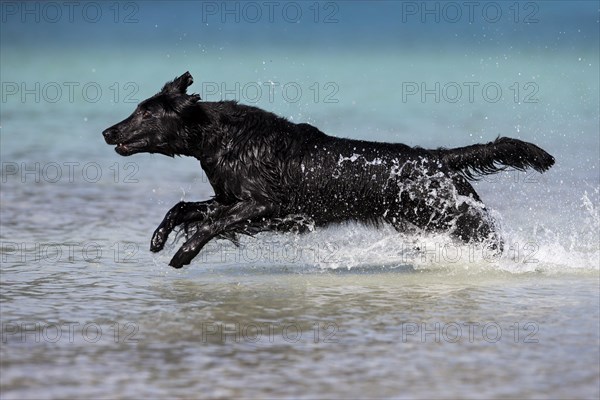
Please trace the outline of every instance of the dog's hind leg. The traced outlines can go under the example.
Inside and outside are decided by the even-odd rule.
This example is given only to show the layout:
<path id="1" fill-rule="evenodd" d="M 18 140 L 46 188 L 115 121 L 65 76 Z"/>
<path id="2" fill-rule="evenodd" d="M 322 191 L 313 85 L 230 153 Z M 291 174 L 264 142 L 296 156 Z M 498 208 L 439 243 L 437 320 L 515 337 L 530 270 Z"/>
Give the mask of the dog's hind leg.
<path id="1" fill-rule="evenodd" d="M 497 253 L 502 253 L 504 244 L 503 240 L 496 230 L 495 222 L 484 207 L 477 207 L 462 204 L 459 208 L 462 212 L 454 218 L 453 227 L 451 231 L 451 235 L 467 243 L 484 243 L 491 250 Z"/>
<path id="2" fill-rule="evenodd" d="M 400 232 L 407 233 L 418 233 L 420 229 L 425 232 L 447 232 L 453 237 L 465 243 L 484 243 L 491 250 L 498 253 L 503 252 L 503 240 L 496 231 L 496 224 L 482 203 L 470 198 L 467 203 L 458 205 L 438 207 L 428 207 L 416 204 L 404 205 L 409 209 L 419 209 L 419 215 L 401 209 L 390 215 L 385 219 Z"/>
<path id="3" fill-rule="evenodd" d="M 151 241 L 150 251 L 155 252 L 162 250 L 169 235 L 175 227 L 185 222 L 195 222 L 204 220 L 208 215 L 214 211 L 218 205 L 214 199 L 201 202 L 179 202 L 167 212 L 163 220 L 153 234 Z"/>
<path id="4" fill-rule="evenodd" d="M 448 232 L 452 236 L 466 243 L 482 242 L 492 249 L 501 252 L 503 248 L 502 240 L 496 231 L 495 223 L 472 186 L 461 176 L 427 175 L 419 171 L 414 171 L 408 180 L 399 182 L 400 194 L 388 193 L 388 202 L 390 208 L 385 217 L 386 221 L 391 222 L 399 231 L 408 222 L 408 226 L 412 225 L 424 231 L 435 232 Z"/>
<path id="5" fill-rule="evenodd" d="M 452 179 L 457 192 L 459 201 L 455 209 L 457 212 L 452 222 L 453 226 L 451 234 L 463 241 L 471 243 L 476 242 L 480 242 L 484 243 L 491 249 L 499 253 L 503 252 L 503 241 L 497 230 L 496 223 L 479 197 L 472 185 L 463 177 L 459 175 L 455 175 Z"/>
<path id="6" fill-rule="evenodd" d="M 206 221 L 198 227 L 192 238 L 186 241 L 173 257 L 169 265 L 175 268 L 179 268 L 190 263 L 191 261 L 210 240 L 217 236 L 226 234 L 237 230 L 242 231 L 249 225 L 258 223 L 256 222 L 262 220 L 267 224 L 274 211 L 274 207 L 270 205 L 261 204 L 254 201 L 244 201 L 231 206 L 222 206 L 216 210 L 211 216 L 211 221 Z"/>

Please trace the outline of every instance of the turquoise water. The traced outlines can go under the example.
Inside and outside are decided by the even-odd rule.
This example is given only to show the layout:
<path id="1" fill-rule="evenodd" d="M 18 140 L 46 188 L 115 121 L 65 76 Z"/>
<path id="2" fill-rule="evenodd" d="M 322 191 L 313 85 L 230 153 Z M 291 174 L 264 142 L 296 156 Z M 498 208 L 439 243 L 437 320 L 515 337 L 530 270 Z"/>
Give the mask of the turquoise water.
<path id="1" fill-rule="evenodd" d="M 1 303 L 0 381 L 2 398 L 159 397 L 330 398 L 353 397 L 424 398 L 597 398 L 600 393 L 599 336 L 600 184 L 598 2 L 520 2 L 518 24 L 509 3 L 497 2 L 504 15 L 496 24 L 476 16 L 473 23 L 426 19 L 424 23 L 401 11 L 415 3 L 318 2 L 318 22 L 314 23 L 313 3 L 286 3 L 300 6 L 305 18 L 294 24 L 281 18 L 252 22 L 205 14 L 216 2 L 119 2 L 119 22 L 135 10 L 136 24 L 115 23 L 109 3 L 97 23 L 63 17 L 56 23 L 14 13 L 3 4 L 0 58 L 2 89 L 0 128 L 2 170 L 0 295 Z M 100 131 L 129 115 L 136 103 L 158 91 L 164 82 L 189 69 L 196 80 L 191 89 L 210 101 L 226 98 L 256 105 L 299 122 L 309 122 L 334 136 L 399 142 L 426 147 L 459 146 L 489 141 L 502 134 L 536 143 L 554 155 L 557 163 L 547 174 L 506 172 L 475 182 L 477 191 L 499 221 L 508 249 L 498 258 L 475 246 L 458 246 L 445 236 L 401 236 L 388 226 L 380 230 L 351 224 L 324 228 L 303 236 L 263 234 L 242 240 L 240 248 L 216 240 L 189 266 L 176 272 L 166 265 L 183 240 L 173 237 L 159 255 L 148 252 L 150 235 L 167 210 L 179 200 L 204 200 L 213 193 L 196 160 L 143 154 L 123 159 L 105 144 Z M 534 10 L 537 4 L 536 23 L 521 22 Z M 332 11 L 337 23 L 321 23 Z"/>

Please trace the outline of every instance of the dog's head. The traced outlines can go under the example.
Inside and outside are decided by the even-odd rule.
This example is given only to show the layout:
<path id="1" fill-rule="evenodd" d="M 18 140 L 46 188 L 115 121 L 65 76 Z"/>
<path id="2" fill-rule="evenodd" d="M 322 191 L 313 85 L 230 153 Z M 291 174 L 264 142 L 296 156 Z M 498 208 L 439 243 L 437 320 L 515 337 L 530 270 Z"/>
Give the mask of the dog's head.
<path id="1" fill-rule="evenodd" d="M 159 153 L 171 156 L 181 153 L 185 140 L 180 136 L 183 130 L 183 126 L 186 116 L 195 112 L 202 112 L 195 105 L 201 99 L 198 94 L 187 95 L 186 90 L 194 82 L 191 73 L 187 72 L 170 82 L 167 82 L 159 93 L 141 102 L 131 116 L 102 132 L 107 144 L 116 145 L 115 151 L 120 155 L 127 156 L 140 152 Z"/>

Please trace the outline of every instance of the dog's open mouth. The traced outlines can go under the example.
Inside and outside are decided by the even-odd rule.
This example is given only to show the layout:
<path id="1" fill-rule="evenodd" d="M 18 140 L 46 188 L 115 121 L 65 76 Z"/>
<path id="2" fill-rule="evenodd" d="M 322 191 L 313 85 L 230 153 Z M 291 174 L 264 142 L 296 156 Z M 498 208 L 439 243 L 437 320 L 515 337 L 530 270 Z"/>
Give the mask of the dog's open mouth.
<path id="1" fill-rule="evenodd" d="M 135 142 L 123 143 L 118 143 L 116 147 L 115 146 L 115 151 L 122 156 L 126 156 L 134 154 L 143 151 L 147 145 L 146 141 L 139 141 Z"/>

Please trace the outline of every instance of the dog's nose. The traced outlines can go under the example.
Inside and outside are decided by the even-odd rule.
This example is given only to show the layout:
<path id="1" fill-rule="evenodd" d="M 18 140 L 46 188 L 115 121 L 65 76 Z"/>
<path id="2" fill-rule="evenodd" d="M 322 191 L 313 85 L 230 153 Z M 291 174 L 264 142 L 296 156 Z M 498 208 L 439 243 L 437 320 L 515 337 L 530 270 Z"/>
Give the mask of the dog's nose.
<path id="1" fill-rule="evenodd" d="M 114 128 L 110 127 L 112 128 L 108 128 L 102 132 L 103 135 L 107 143 L 108 142 L 115 140 L 117 135 L 117 131 Z"/>

